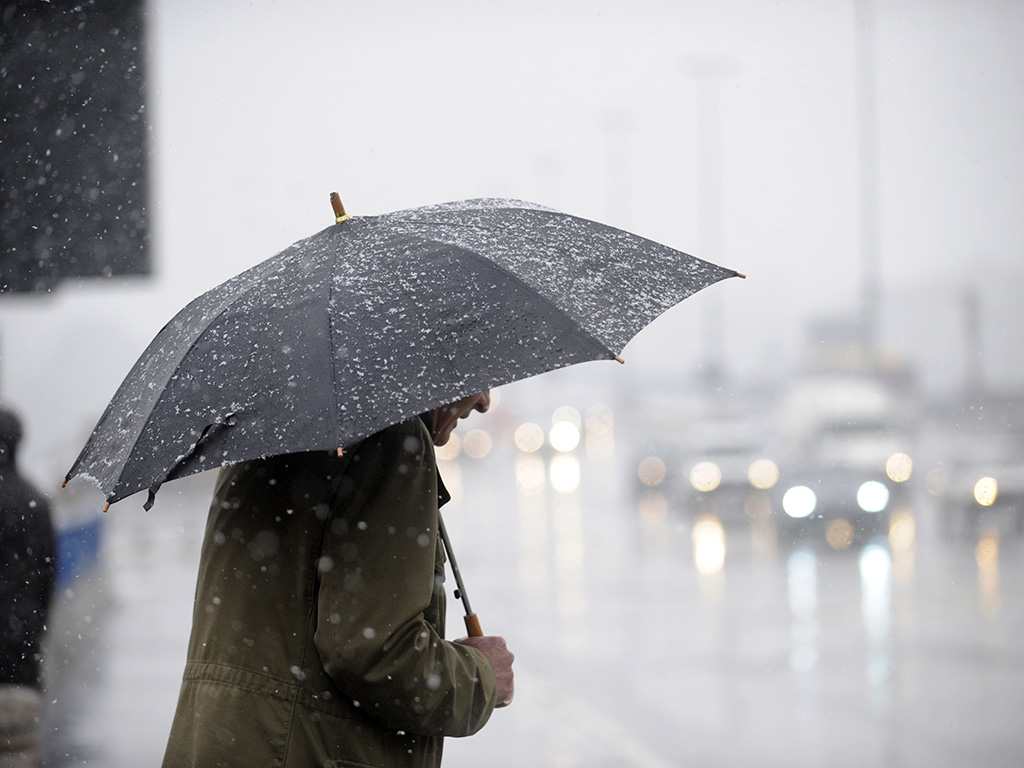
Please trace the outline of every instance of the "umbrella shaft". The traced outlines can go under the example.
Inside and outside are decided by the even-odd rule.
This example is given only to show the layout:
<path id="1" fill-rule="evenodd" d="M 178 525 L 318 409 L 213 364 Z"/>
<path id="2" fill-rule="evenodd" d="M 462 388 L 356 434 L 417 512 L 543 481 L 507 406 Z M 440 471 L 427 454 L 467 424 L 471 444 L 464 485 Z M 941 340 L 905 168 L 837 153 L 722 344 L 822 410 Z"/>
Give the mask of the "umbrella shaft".
<path id="1" fill-rule="evenodd" d="M 458 596 L 461 600 L 464 606 L 466 615 L 473 614 L 462 579 L 443 520 L 439 512 L 438 518 L 439 526 L 439 532 L 441 536 L 443 545 L 445 550 L 455 578 L 458 591 Z"/>

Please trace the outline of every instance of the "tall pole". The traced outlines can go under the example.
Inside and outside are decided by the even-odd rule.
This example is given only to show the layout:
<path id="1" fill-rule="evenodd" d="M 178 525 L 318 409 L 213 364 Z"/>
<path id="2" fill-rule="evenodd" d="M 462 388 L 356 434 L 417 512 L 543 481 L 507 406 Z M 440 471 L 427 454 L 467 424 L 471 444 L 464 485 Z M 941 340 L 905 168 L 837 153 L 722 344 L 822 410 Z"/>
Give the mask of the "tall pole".
<path id="1" fill-rule="evenodd" d="M 963 291 L 963 310 L 966 354 L 965 359 L 964 388 L 969 395 L 976 396 L 984 391 L 985 382 L 981 344 L 982 335 L 981 314 L 981 305 L 979 300 L 978 289 L 973 285 L 967 285 Z"/>
<path id="2" fill-rule="evenodd" d="M 684 71 L 695 83 L 697 200 L 698 226 L 697 236 L 698 254 L 703 258 L 717 262 L 721 262 L 723 246 L 724 210 L 723 164 L 721 114 L 721 83 L 732 72 L 729 59 L 702 57 L 684 59 Z M 724 313 L 720 298 L 708 295 L 706 302 L 707 318 L 701 353 L 705 373 L 712 386 L 724 373 Z"/>
<path id="3" fill-rule="evenodd" d="M 862 271 L 860 305 L 860 320 L 863 343 L 870 363 L 876 362 L 880 343 L 880 316 L 882 305 L 881 250 L 879 194 L 879 152 L 878 131 L 875 10 L 873 0 L 854 0 L 857 116 L 858 132 L 858 171 L 861 256 Z"/>

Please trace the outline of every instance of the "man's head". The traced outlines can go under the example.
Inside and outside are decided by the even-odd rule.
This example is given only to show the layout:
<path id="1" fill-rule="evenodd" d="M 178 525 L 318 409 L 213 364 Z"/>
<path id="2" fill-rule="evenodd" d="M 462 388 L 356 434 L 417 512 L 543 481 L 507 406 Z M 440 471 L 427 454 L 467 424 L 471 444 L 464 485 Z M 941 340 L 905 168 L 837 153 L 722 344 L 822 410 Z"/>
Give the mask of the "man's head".
<path id="1" fill-rule="evenodd" d="M 427 422 L 430 427 L 431 436 L 436 446 L 442 446 L 446 444 L 460 419 L 467 418 L 474 410 L 483 413 L 488 410 L 490 403 L 490 390 L 485 391 L 463 398 L 447 405 L 436 408 L 428 412 Z"/>

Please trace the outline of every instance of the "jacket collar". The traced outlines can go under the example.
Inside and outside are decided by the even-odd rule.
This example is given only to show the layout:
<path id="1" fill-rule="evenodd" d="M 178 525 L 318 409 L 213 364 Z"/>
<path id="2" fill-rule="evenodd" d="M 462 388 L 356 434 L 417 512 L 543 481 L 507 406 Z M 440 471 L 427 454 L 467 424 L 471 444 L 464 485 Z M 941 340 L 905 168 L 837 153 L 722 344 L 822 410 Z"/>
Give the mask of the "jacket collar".
<path id="1" fill-rule="evenodd" d="M 438 498 L 438 508 L 442 507 L 451 500 L 451 496 L 444 484 L 439 471 L 436 469 Z"/>

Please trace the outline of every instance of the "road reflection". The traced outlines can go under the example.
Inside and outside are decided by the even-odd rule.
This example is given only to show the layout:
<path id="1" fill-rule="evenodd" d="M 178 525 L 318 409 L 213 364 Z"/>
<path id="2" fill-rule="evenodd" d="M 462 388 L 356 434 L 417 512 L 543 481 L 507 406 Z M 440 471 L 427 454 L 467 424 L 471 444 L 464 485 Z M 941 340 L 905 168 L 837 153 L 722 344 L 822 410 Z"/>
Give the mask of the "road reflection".
<path id="1" fill-rule="evenodd" d="M 975 549 L 975 557 L 978 568 L 978 579 L 982 611 L 987 616 L 993 616 L 999 611 L 1002 601 L 1000 591 L 999 564 L 999 531 L 986 531 L 982 536 Z"/>
<path id="2" fill-rule="evenodd" d="M 789 666 L 797 672 L 805 672 L 815 667 L 819 661 L 818 638 L 818 562 L 815 553 L 808 549 L 799 548 L 788 557 L 786 568 L 788 605 L 791 616 L 790 632 L 792 645 L 789 655 Z"/>
<path id="3" fill-rule="evenodd" d="M 891 556 L 889 550 L 881 544 L 868 544 L 859 554 L 859 564 L 861 595 L 861 610 L 866 642 L 865 655 L 865 671 L 868 682 L 876 687 L 884 685 L 890 677 L 891 668 L 890 647 L 892 629 L 891 616 Z"/>
<path id="4" fill-rule="evenodd" d="M 1024 635 L 1024 555 L 1016 528 L 990 516 L 950 531 L 942 514 L 950 494 L 936 495 L 942 473 L 913 470 L 898 503 L 864 517 L 811 515 L 797 528 L 781 506 L 771 466 L 747 462 L 739 485 L 723 483 L 695 503 L 670 481 L 672 462 L 632 462 L 635 452 L 606 407 L 594 406 L 520 415 L 492 402 L 492 412 L 439 452 L 440 472 L 453 498 L 444 513 L 467 585 L 486 632 L 505 635 L 517 656 L 517 699 L 476 738 L 446 743 L 446 760 L 454 765 L 537 766 L 799 765 L 1017 766 L 1020 742 L 1016 716 L 1024 705 L 1024 672 L 1018 639 Z M 113 616 L 93 621 L 100 633 L 89 680 L 65 683 L 51 698 L 62 703 L 63 758 L 90 751 L 98 765 L 122 766 L 158 763 L 177 693 L 184 653 L 201 521 L 175 522 L 166 503 L 157 516 L 113 515 L 105 562 L 121 592 Z M 460 631 L 459 605 L 451 600 L 450 635 Z M 158 555 L 177 558 L 163 577 Z M 193 518 L 209 494 L 186 504 Z M 137 735 L 129 745 L 117 741 L 125 728 Z M 190 546 L 170 547 L 189 529 Z M 906 462 L 893 460 L 893 475 L 907 472 Z"/>

